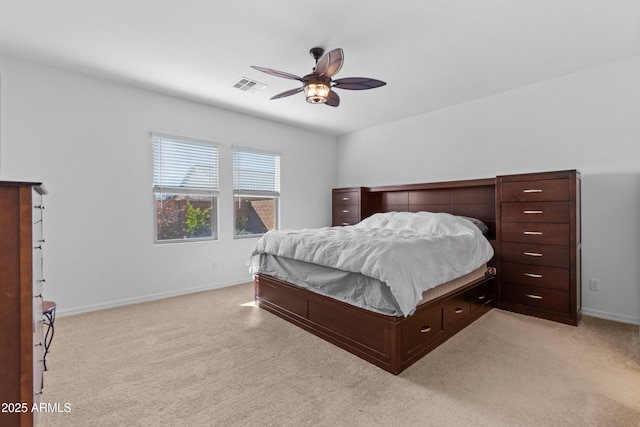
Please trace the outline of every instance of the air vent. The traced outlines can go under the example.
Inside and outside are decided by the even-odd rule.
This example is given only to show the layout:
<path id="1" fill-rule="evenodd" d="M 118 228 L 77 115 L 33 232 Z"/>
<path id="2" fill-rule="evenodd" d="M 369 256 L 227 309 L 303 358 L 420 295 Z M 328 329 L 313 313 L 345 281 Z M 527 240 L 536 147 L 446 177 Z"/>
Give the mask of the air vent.
<path id="1" fill-rule="evenodd" d="M 246 92 L 256 92 L 264 89 L 267 85 L 245 77 L 240 78 L 237 82 L 232 86 Z"/>

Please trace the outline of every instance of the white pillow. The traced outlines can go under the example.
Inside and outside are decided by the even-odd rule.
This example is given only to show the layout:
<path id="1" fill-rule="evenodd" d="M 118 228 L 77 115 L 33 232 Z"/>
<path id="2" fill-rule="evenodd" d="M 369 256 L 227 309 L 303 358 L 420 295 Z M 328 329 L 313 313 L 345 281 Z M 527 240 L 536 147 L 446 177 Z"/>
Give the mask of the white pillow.
<path id="1" fill-rule="evenodd" d="M 367 228 L 365 229 L 374 228 L 383 228 L 388 224 L 389 220 L 396 212 L 388 212 L 386 213 L 377 213 L 370 216 L 357 223 L 354 227 L 359 228 Z"/>
<path id="2" fill-rule="evenodd" d="M 389 221 L 386 228 L 392 228 L 397 231 L 404 230 L 419 233 L 417 234 L 446 235 L 475 234 L 480 230 L 469 221 L 448 213 L 438 213 L 421 211 L 416 213 L 402 212 L 395 215 Z"/>

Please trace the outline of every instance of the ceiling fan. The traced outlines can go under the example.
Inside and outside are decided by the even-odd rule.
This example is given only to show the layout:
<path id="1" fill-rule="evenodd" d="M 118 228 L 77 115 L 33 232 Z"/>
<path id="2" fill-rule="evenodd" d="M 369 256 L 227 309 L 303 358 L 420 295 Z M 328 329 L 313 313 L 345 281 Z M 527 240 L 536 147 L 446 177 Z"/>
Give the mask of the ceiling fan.
<path id="1" fill-rule="evenodd" d="M 387 84 L 382 81 L 369 78 L 355 77 L 332 80 L 333 76 L 341 69 L 344 59 L 343 49 L 337 48 L 325 54 L 323 48 L 315 47 L 309 51 L 316 63 L 312 73 L 302 77 L 297 76 L 289 73 L 262 67 L 252 66 L 256 70 L 275 76 L 300 81 L 303 86 L 274 95 L 271 100 L 289 96 L 304 91 L 308 102 L 313 103 L 322 103 L 336 108 L 340 103 L 340 97 L 332 88 L 352 90 L 362 90 L 376 88 Z"/>

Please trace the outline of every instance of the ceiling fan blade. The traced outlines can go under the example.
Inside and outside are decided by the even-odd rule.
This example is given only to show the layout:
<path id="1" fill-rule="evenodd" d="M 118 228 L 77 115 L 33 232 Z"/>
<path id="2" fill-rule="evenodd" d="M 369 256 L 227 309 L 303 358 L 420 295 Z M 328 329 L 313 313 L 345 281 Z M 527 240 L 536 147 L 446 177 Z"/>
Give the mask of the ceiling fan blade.
<path id="1" fill-rule="evenodd" d="M 352 77 L 354 78 L 348 78 L 338 79 L 333 81 L 334 87 L 342 89 L 355 90 L 363 90 L 375 88 L 380 87 L 386 85 L 386 82 L 374 79 L 368 78 Z"/>
<path id="2" fill-rule="evenodd" d="M 269 68 L 254 66 L 250 66 L 253 68 L 259 71 L 278 77 L 302 81 L 302 78 L 298 76 L 288 73 L 282 71 L 274 70 Z"/>
<path id="3" fill-rule="evenodd" d="M 329 106 L 336 107 L 340 104 L 340 98 L 336 92 L 332 91 L 330 91 L 327 97 L 325 104 Z"/>
<path id="4" fill-rule="evenodd" d="M 319 75 L 327 77 L 331 77 L 337 73 L 342 67 L 344 59 L 344 54 L 342 49 L 338 48 L 327 53 L 321 57 L 317 64 L 315 72 Z"/>
<path id="5" fill-rule="evenodd" d="M 272 100 L 281 98 L 285 97 L 290 96 L 303 91 L 303 87 L 299 87 L 299 88 L 292 89 L 278 94 L 270 98 Z"/>

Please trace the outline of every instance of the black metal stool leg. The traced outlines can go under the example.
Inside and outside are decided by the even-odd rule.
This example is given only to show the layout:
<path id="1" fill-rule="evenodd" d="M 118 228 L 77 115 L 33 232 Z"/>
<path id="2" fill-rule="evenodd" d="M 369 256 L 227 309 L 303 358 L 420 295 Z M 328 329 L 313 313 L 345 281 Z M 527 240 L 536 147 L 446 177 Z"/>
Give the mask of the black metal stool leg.
<path id="1" fill-rule="evenodd" d="M 49 352 L 49 350 L 53 337 L 55 329 L 54 330 L 55 314 L 56 308 L 55 304 L 52 308 L 43 313 L 44 318 L 43 323 L 47 326 L 47 330 L 45 334 L 44 341 L 44 346 L 45 348 L 43 360 L 44 370 L 47 371 L 46 357 Z"/>

